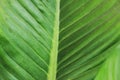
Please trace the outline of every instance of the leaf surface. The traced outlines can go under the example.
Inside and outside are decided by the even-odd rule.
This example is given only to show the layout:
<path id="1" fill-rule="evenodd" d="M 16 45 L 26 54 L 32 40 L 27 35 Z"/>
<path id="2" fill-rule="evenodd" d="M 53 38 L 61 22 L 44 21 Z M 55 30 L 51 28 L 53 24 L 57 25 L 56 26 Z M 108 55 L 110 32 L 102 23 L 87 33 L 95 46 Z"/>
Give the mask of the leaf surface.
<path id="1" fill-rule="evenodd" d="M 3 80 L 54 80 L 56 75 L 57 55 L 58 38 L 59 18 L 59 0 L 55 1 L 57 0 L 1 0 L 0 3 L 0 72 L 1 70 L 0 76 L 0 80 L 2 79 Z"/>
<path id="2" fill-rule="evenodd" d="M 119 67 L 118 62 L 119 47 L 116 52 L 115 48 L 120 44 L 120 0 L 60 0 L 62 1 L 56 0 L 0 0 L 0 80 L 104 80 L 106 77 L 106 80 L 119 80 L 119 76 L 118 79 L 116 75 L 120 73 L 116 71 Z M 113 64 L 113 66 L 107 66 Z M 105 72 L 103 71 L 106 67 Z M 110 71 L 114 72 L 111 74 Z M 113 75 L 111 78 L 110 75 Z"/>
<path id="3" fill-rule="evenodd" d="M 120 71 L 119 73 L 120 69 L 120 63 L 119 65 L 120 59 L 120 45 L 118 46 L 114 49 L 113 49 L 108 52 L 113 54 L 107 59 L 107 60 L 99 71 L 99 72 L 96 77 L 95 80 L 120 80 L 120 75 L 119 77 Z"/>
<path id="4" fill-rule="evenodd" d="M 107 50 L 114 48 L 114 46 L 118 45 L 118 43 L 120 39 L 120 4 L 119 0 L 71 0 L 65 1 L 67 0 L 61 0 L 60 15 L 60 27 L 59 46 L 58 63 L 57 80 L 92 80 L 96 75 L 100 68 L 102 64 L 109 55 L 112 55 L 106 52 L 109 51 Z"/>

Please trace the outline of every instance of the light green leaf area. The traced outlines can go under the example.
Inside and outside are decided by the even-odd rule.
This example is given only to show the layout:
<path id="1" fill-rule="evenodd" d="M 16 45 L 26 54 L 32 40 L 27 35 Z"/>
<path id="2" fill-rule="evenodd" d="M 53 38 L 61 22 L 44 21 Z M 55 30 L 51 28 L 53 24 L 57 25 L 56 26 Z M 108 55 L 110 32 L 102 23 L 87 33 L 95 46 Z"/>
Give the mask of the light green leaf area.
<path id="1" fill-rule="evenodd" d="M 0 0 L 0 80 L 54 80 L 56 75 L 57 57 L 58 36 L 58 29 L 59 27 L 58 22 L 59 18 L 58 14 L 59 8 L 58 9 L 59 5 L 58 6 L 59 1 L 51 0 L 4 0 Z"/>
<path id="2" fill-rule="evenodd" d="M 120 0 L 59 0 L 4 0 L 0 0 L 0 80 L 119 80 L 118 76 L 119 72 L 117 71 L 120 65 L 118 64 L 120 48 L 115 50 L 120 43 Z"/>
<path id="3" fill-rule="evenodd" d="M 119 77 L 120 71 L 120 45 L 118 46 L 114 49 L 113 49 L 108 52 L 113 54 L 112 55 L 111 54 L 105 63 L 104 63 L 98 74 L 95 79 L 96 80 L 120 80 L 120 75 Z"/>

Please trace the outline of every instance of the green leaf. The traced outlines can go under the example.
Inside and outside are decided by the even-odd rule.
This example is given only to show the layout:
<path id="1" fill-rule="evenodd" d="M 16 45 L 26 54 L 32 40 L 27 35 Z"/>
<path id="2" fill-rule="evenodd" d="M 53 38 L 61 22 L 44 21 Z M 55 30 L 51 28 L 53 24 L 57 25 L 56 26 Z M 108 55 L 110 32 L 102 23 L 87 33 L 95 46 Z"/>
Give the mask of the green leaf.
<path id="1" fill-rule="evenodd" d="M 119 48 L 116 51 L 115 49 L 120 43 L 120 0 L 60 0 L 62 1 L 56 0 L 0 0 L 0 80 L 106 80 L 119 80 L 119 78 L 116 78 L 119 73 L 113 71 L 119 70 L 120 65 L 118 64 Z M 115 64 L 112 66 L 107 66 L 110 65 Z M 110 71 L 114 73 L 111 74 Z M 110 75 L 113 75 L 111 78 Z"/>
<path id="2" fill-rule="evenodd" d="M 59 48 L 58 61 L 57 80 L 89 80 L 93 79 L 96 75 L 98 71 L 102 64 L 105 60 L 110 54 L 106 52 L 109 49 L 114 48 L 115 45 L 118 45 L 118 43 L 120 39 L 120 4 L 119 0 L 66 0 L 61 0 L 60 21 L 60 27 Z"/>
<path id="3" fill-rule="evenodd" d="M 55 80 L 56 76 L 57 56 L 58 49 L 57 51 L 58 44 L 59 16 L 59 0 L 50 0 L 46 1 L 34 0 L 1 0 L 0 3 L 0 71 L 1 71 L 0 75 L 0 79 L 7 80 Z"/>
<path id="4" fill-rule="evenodd" d="M 119 65 L 120 57 L 120 45 L 118 46 L 114 49 L 113 49 L 108 52 L 113 54 L 111 55 L 110 56 L 107 60 L 99 71 L 98 75 L 96 76 L 95 80 L 120 80 L 120 75 L 119 77 L 120 71 L 119 73 L 120 69 L 120 63 Z"/>

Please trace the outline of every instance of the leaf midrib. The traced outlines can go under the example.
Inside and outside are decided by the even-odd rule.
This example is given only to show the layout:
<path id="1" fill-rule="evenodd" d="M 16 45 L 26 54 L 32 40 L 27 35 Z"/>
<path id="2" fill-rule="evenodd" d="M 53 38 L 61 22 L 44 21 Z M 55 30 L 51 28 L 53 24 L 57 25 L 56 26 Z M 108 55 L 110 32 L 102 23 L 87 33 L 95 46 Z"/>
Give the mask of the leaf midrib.
<path id="1" fill-rule="evenodd" d="M 48 75 L 47 80 L 56 80 L 57 64 L 57 60 L 58 48 L 59 32 L 59 14 L 60 4 L 60 0 L 56 0 L 56 7 L 55 18 L 54 25 L 53 34 L 52 47 L 50 54 L 51 54 L 50 57 L 50 61 Z"/>

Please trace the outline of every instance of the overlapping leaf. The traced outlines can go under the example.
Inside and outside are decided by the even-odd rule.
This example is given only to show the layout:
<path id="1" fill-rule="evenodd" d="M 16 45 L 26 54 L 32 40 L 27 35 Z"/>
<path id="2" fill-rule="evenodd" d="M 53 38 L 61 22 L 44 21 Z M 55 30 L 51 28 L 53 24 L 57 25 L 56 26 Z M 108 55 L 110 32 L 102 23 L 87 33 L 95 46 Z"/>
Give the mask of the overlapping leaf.
<path id="1" fill-rule="evenodd" d="M 99 71 L 98 75 L 96 76 L 95 80 L 120 80 L 120 75 L 119 77 L 120 71 L 119 73 L 120 69 L 120 63 L 119 65 L 120 57 L 120 45 L 118 46 L 113 49 L 109 51 L 109 53 L 113 53 L 107 60 L 103 65 L 103 66 Z"/>

